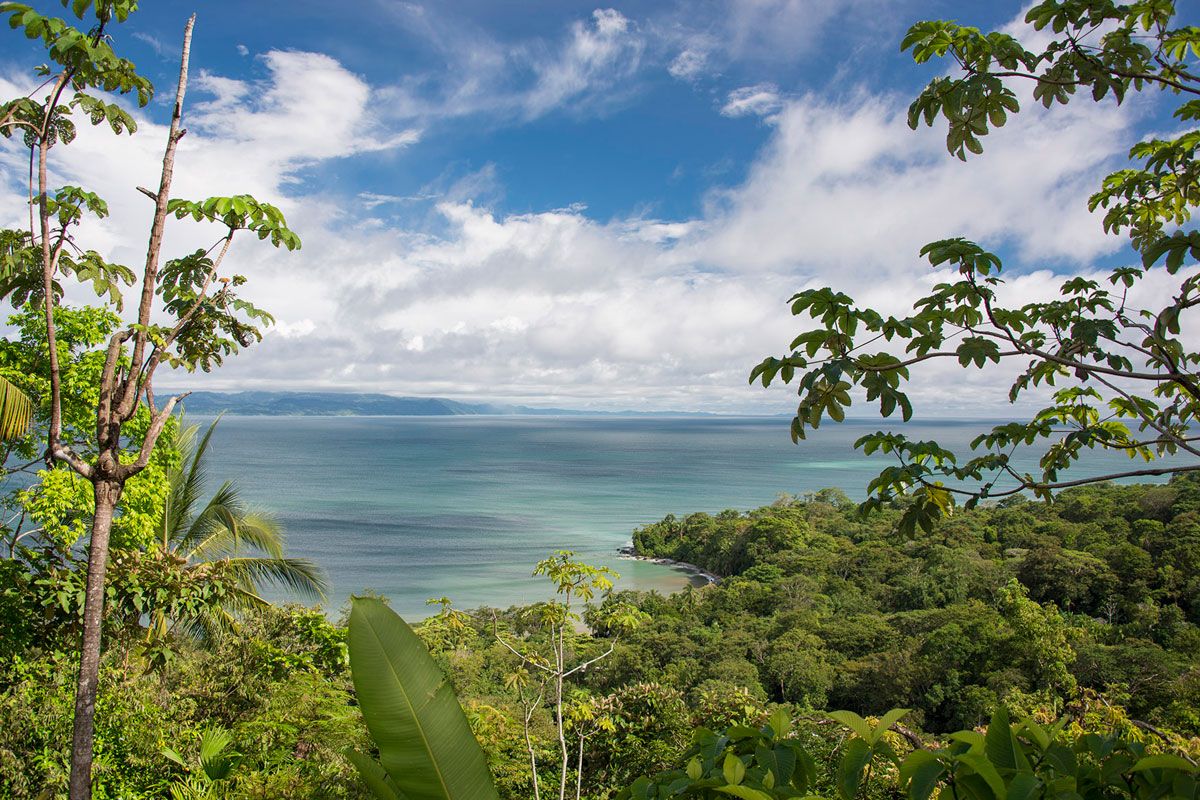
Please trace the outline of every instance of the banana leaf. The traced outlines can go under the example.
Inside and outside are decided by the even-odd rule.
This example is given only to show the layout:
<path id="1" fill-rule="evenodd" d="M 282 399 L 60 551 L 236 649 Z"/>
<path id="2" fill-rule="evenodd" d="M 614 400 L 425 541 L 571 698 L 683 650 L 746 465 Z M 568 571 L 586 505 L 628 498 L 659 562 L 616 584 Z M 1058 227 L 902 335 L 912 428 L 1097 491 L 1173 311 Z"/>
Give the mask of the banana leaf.
<path id="1" fill-rule="evenodd" d="M 483 753 L 449 683 L 417 635 L 396 613 L 378 599 L 357 597 L 353 598 L 349 626 L 349 647 L 352 678 L 363 717 L 380 753 L 380 762 L 405 800 L 499 800 Z"/>

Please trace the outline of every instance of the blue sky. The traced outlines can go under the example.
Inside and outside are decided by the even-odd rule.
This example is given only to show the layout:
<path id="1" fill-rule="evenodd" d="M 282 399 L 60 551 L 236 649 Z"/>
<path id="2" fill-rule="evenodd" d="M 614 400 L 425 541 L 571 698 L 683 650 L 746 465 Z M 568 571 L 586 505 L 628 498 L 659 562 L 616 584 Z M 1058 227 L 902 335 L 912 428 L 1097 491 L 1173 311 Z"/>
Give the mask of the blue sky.
<path id="1" fill-rule="evenodd" d="M 756 116 L 733 118 L 718 113 L 732 90 L 767 83 L 784 92 L 837 96 L 867 85 L 908 95 L 920 90 L 930 70 L 915 68 L 897 45 L 907 26 L 917 19 L 956 15 L 984 26 L 1004 23 L 1019 6 L 996 3 L 909 2 L 628 3 L 610 6 L 635 28 L 639 46 L 618 55 L 625 69 L 536 114 L 497 110 L 455 115 L 437 124 L 399 159 L 351 159 L 308 171 L 310 181 L 348 192 L 395 193 L 397 185 L 437 191 L 480 169 L 492 167 L 503 187 L 487 199 L 494 208 L 516 214 L 582 203 L 598 219 L 649 213 L 677 219 L 697 215 L 710 186 L 739 181 L 771 132 Z M 550 59 L 579 25 L 594 26 L 597 4 L 570 2 L 511 3 L 477 2 L 443 3 L 357 2 L 332 15 L 326 2 L 258 2 L 251 26 L 238 3 L 209 2 L 200 11 L 193 63 L 221 75 L 251 80 L 264 77 L 263 64 L 253 55 L 279 49 L 325 53 L 375 86 L 407 80 L 424 84 L 417 92 L 436 117 L 440 89 L 474 77 L 468 62 L 482 51 L 527 51 L 509 64 L 508 74 L 491 74 L 495 87 L 515 92 L 529 86 L 538 58 Z M 160 87 L 171 87 L 181 16 L 174 8 L 147 4 L 129 49 Z M 689 49 L 705 60 L 682 82 L 671 74 L 672 63 Z M 731 17 L 741 15 L 744 33 L 730 33 Z M 721 46 L 740 34 L 746 41 L 726 50 Z"/>
<path id="2" fill-rule="evenodd" d="M 200 3 L 177 194 L 197 196 L 245 191 L 280 203 L 306 243 L 300 254 L 274 254 L 251 242 L 239 243 L 232 265 L 250 278 L 250 295 L 280 319 L 266 340 L 210 376 L 171 375 L 163 383 L 196 388 L 362 390 L 575 407 L 784 412 L 788 396 L 746 386 L 747 371 L 765 355 L 780 353 L 797 330 L 784 301 L 805 286 L 828 284 L 899 313 L 932 278 L 916 256 L 921 243 L 946 236 L 967 235 L 1003 252 L 1013 273 L 1013 301 L 1045 295 L 1063 273 L 1085 272 L 1129 257 L 1120 240 L 1104 236 L 1083 205 L 1099 179 L 1145 131 L 1164 124 L 1155 101 L 1028 112 L 989 141 L 986 155 L 963 166 L 945 154 L 939 130 L 910 133 L 902 121 L 907 104 L 941 66 L 916 66 L 897 46 L 910 23 L 939 16 L 1022 34 L 1020 4 L 865 0 L 719 0 L 685 3 L 309 2 Z M 101 131 L 87 131 L 60 155 L 55 176 L 96 188 L 114 205 L 109 225 L 87 230 L 113 258 L 135 264 L 144 239 L 145 202 L 132 187 L 153 182 L 187 5 L 149 2 L 117 35 L 117 43 L 160 88 L 137 136 L 118 141 Z M 917 392 L 932 412 L 966 414 L 1000 407 L 995 376 L 934 371 Z M 6 225 L 20 220 L 22 159 L 11 146 L 0 151 L 0 213 Z M 23 88 L 35 53 L 9 40 L 0 56 L 0 89 Z M 213 233 L 184 226 L 171 232 L 173 247 L 204 245 Z"/>

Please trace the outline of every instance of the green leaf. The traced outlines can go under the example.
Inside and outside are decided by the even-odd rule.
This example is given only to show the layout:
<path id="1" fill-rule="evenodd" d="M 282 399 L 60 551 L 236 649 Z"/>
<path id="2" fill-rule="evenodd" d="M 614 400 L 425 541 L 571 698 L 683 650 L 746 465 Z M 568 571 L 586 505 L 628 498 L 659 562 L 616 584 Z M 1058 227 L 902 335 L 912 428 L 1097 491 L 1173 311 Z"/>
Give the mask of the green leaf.
<path id="1" fill-rule="evenodd" d="M 873 732 L 870 726 L 863 718 L 851 711 L 840 710 L 828 713 L 830 718 L 849 728 L 856 734 L 864 740 L 871 744 Z"/>
<path id="2" fill-rule="evenodd" d="M 353 682 L 367 727 L 380 751 L 381 763 L 407 800 L 494 800 L 498 798 L 482 751 L 450 685 L 418 637 L 405 622 L 380 599 L 354 597 L 349 624 L 349 655 Z"/>
<path id="3" fill-rule="evenodd" d="M 1001 777 L 995 767 L 983 753 L 971 751 L 956 757 L 959 762 L 967 766 L 981 778 L 985 781 L 987 786 L 998 800 L 1003 800 L 1007 794 L 1007 789 Z"/>
<path id="4" fill-rule="evenodd" d="M 1013 770 L 1027 767 L 1028 763 L 1011 729 L 1008 714 L 1004 707 L 1000 706 L 992 716 L 985 737 L 985 751 L 988 758 L 997 768 Z"/>
<path id="5" fill-rule="evenodd" d="M 774 734 L 775 738 L 781 739 L 786 737 L 791 728 L 791 716 L 788 711 L 782 708 L 778 708 L 772 714 L 769 720 L 769 724 Z"/>
<path id="6" fill-rule="evenodd" d="M 909 796 L 912 800 L 927 800 L 932 794 L 945 770 L 944 766 L 936 754 L 925 750 L 916 750 L 904 759 L 900 767 L 900 778 L 902 784 L 907 784 Z"/>
<path id="7" fill-rule="evenodd" d="M 34 410 L 32 400 L 6 379 L 0 377 L 0 439 L 9 440 L 19 438 L 28 433 L 32 425 Z"/>
<path id="8" fill-rule="evenodd" d="M 223 780 L 227 778 L 240 760 L 240 755 L 233 753 L 226 753 L 233 740 L 229 732 L 221 728 L 212 727 L 202 731 L 199 752 L 200 767 L 211 781 Z"/>
<path id="9" fill-rule="evenodd" d="M 159 752 L 164 756 L 176 764 L 187 769 L 187 764 L 183 758 L 173 749 L 165 747 Z"/>
<path id="10" fill-rule="evenodd" d="M 723 764 L 722 771 L 727 783 L 736 785 L 741 783 L 745 776 L 746 771 L 745 766 L 741 759 L 731 752 L 726 755 Z"/>
<path id="11" fill-rule="evenodd" d="M 1159 754 L 1142 758 L 1132 767 L 1131 772 L 1140 772 L 1153 769 L 1173 769 L 1188 772 L 1197 772 L 1197 767 L 1181 757 L 1169 754 Z"/>
<path id="12" fill-rule="evenodd" d="M 838 768 L 837 783 L 838 791 L 843 800 L 854 800 L 862 780 L 865 769 L 872 756 L 871 746 L 865 739 L 856 738 L 848 741 Z"/>
<path id="13" fill-rule="evenodd" d="M 773 800 L 771 795 L 759 790 L 744 786 L 736 785 L 721 786 L 714 787 L 714 790 L 718 792 L 747 800 Z"/>
<path id="14" fill-rule="evenodd" d="M 1032 772 L 1022 771 L 1015 775 L 1009 784 L 1005 800 L 1032 800 L 1043 784 Z"/>
<path id="15" fill-rule="evenodd" d="M 887 731 L 901 719 L 910 712 L 910 709 L 892 709 L 884 715 L 876 726 L 871 739 L 872 744 L 880 739 L 886 731 Z"/>
<path id="16" fill-rule="evenodd" d="M 347 748 L 342 754 L 354 765 L 363 781 L 378 800 L 405 800 L 390 777 L 381 765 L 366 755 L 352 748 Z"/>

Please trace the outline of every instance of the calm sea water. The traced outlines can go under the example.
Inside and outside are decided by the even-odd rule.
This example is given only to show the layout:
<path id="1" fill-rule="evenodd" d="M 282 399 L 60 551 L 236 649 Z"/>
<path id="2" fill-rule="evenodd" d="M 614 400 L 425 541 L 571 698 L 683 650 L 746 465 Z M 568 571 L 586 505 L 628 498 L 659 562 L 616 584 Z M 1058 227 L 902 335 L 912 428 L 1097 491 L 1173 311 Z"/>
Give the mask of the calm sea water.
<path id="1" fill-rule="evenodd" d="M 370 590 L 389 596 L 398 612 L 413 618 L 425 616 L 427 598 L 449 596 L 459 608 L 530 602 L 548 595 L 543 581 L 529 576 L 533 564 L 556 549 L 573 549 L 587 562 L 611 566 L 622 574 L 621 586 L 674 592 L 689 581 L 684 573 L 659 565 L 618 558 L 617 548 L 629 542 L 633 528 L 672 514 L 754 508 L 771 502 L 781 493 L 799 494 L 834 485 L 856 498 L 885 462 L 853 451 L 854 439 L 879 427 L 878 421 L 851 421 L 819 430 L 798 447 L 789 441 L 787 418 L 395 417 L 225 417 L 215 434 L 209 472 L 215 480 L 236 479 L 249 501 L 278 515 L 289 535 L 289 554 L 314 559 L 326 569 L 333 588 L 327 606 L 335 616 L 350 594 Z M 982 423 L 941 421 L 905 425 L 909 438 L 932 438 L 963 450 Z M 1090 465 L 1092 474 L 1130 462 L 1111 455 Z"/>

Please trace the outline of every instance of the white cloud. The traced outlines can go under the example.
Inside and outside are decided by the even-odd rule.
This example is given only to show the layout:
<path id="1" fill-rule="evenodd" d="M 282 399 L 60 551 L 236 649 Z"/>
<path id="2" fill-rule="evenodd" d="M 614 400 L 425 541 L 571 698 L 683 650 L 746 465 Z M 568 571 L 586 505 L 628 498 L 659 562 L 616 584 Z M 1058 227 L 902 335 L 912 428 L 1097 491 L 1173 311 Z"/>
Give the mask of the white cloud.
<path id="1" fill-rule="evenodd" d="M 364 208 L 371 210 L 385 205 L 416 202 L 435 199 L 436 195 L 431 194 L 399 195 L 382 194 L 371 192 L 359 192 L 358 197 Z"/>
<path id="2" fill-rule="evenodd" d="M 769 116 L 780 110 L 784 104 L 779 92 L 778 87 L 770 83 L 762 83 L 755 85 L 738 88 L 730 92 L 725 103 L 722 107 L 720 113 L 725 116 L 731 117 L 754 116 Z"/>
<path id="3" fill-rule="evenodd" d="M 752 57 L 787 60 L 804 55 L 812 45 L 819 41 L 826 25 L 840 12 L 849 12 L 854 4 L 842 0 L 730 0 L 728 11 L 728 49 L 737 57 Z"/>
<path id="4" fill-rule="evenodd" d="M 1130 109 L 1084 103 L 1047 112 L 1031 105 L 1006 128 L 988 137 L 986 154 L 963 165 L 945 153 L 940 131 L 909 132 L 904 121 L 905 99 L 859 91 L 836 101 L 810 95 L 786 98 L 763 86 L 729 98 L 747 112 L 770 113 L 768 140 L 740 183 L 712 192 L 704 212 L 691 219 L 592 219 L 584 207 L 503 215 L 472 199 L 497 190 L 498 178 L 490 166 L 448 188 L 383 187 L 350 203 L 307 189 L 296 177 L 308 165 L 375 152 L 413 134 L 411 123 L 389 124 L 371 112 L 379 91 L 326 55 L 274 51 L 262 57 L 267 76 L 255 84 L 206 75 L 204 104 L 193 108 L 180 156 L 177 195 L 197 197 L 245 190 L 279 202 L 306 243 L 298 254 L 277 253 L 254 241 L 236 247 L 233 265 L 249 276 L 248 295 L 279 317 L 277 330 L 212 376 L 173 376 L 175 384 L 211 388 L 340 388 L 509 400 L 549 405 L 784 411 L 787 398 L 746 386 L 747 372 L 762 356 L 779 353 L 799 328 L 783 301 L 804 286 L 829 283 L 865 302 L 899 312 L 935 278 L 916 254 L 925 241 L 961 234 L 1013 252 L 1026 267 L 1007 287 L 1016 302 L 1052 292 L 1059 277 L 1035 266 L 1086 272 L 1093 258 L 1115 252 L 1121 240 L 1104 236 L 1084 202 L 1098 175 L 1135 139 Z M 141 134 L 120 139 L 88 127 L 74 144 L 59 151 L 59 178 L 97 188 L 113 205 L 114 224 L 83 231 L 96 246 L 133 265 L 140 256 L 148 202 L 132 188 L 153 183 L 165 131 L 144 120 Z M 552 49 L 522 58 L 539 66 L 523 90 L 502 98 L 510 110 L 562 107 L 586 96 L 638 53 L 636 26 L 615 12 L 598 12 Z M 919 395 L 941 409 L 966 413 L 1003 403 L 994 375 L 946 368 L 921 384 Z M 364 213 L 435 193 L 441 198 L 434 225 L 402 229 Z M 0 150 L 5 190 L 0 199 L 0 221 L 18 222 L 26 211 L 17 187 L 25 164 L 11 144 Z M 172 225 L 173 252 L 210 243 L 196 225 Z"/>
<path id="5" fill-rule="evenodd" d="M 537 75 L 536 84 L 521 98 L 526 115 L 532 117 L 539 116 L 587 92 L 608 87 L 636 72 L 644 45 L 629 19 L 614 9 L 596 9 L 589 24 L 577 22 L 572 26 L 569 40 L 557 57 L 544 61 L 534 61 L 533 68 Z"/>
<path id="6" fill-rule="evenodd" d="M 891 25 L 896 13 L 896 5 L 876 0 L 694 0 L 655 17 L 649 25 L 668 53 L 668 72 L 677 79 L 692 82 L 729 72 L 746 71 L 759 72 L 766 68 L 797 63 L 812 57 L 834 37 L 848 55 L 862 41 L 872 40 L 882 27 L 892 36 Z"/>
<path id="7" fill-rule="evenodd" d="M 694 80 L 705 71 L 708 61 L 708 51 L 694 46 L 689 46 L 678 53 L 668 66 L 668 73 L 679 80 Z"/>
<path id="8" fill-rule="evenodd" d="M 177 61 L 180 51 L 177 46 L 167 45 L 159 39 L 151 35 L 139 31 L 132 34 L 132 37 L 150 46 L 157 56 L 161 58 L 173 59 Z"/>
<path id="9" fill-rule="evenodd" d="M 195 104 L 188 124 L 214 136 L 223 146 L 237 147 L 250 159 L 295 164 L 360 153 L 393 149 L 413 144 L 421 138 L 419 129 L 388 130 L 372 110 L 372 89 L 362 80 L 327 55 L 313 53 L 272 50 L 260 57 L 270 77 L 253 85 L 201 72 L 196 88 L 212 95 L 212 101 Z"/>
<path id="10" fill-rule="evenodd" d="M 634 22 L 614 9 L 597 8 L 586 19 L 573 21 L 558 40 L 529 39 L 506 43 L 464 26 L 457 16 L 441 15 L 426 7 L 403 5 L 389 9 L 397 20 L 438 50 L 447 65 L 435 71 L 404 75 L 381 91 L 391 117 L 424 123 L 484 114 L 499 122 L 527 121 L 553 112 L 598 113 L 619 102 L 637 87 L 633 80 L 640 67 L 647 40 Z"/>
<path id="11" fill-rule="evenodd" d="M 965 164 L 946 155 L 943 128 L 909 131 L 902 99 L 861 93 L 840 104 L 809 95 L 786 103 L 773 120 L 777 131 L 742 184 L 712 195 L 710 206 L 710 235 L 695 256 L 752 270 L 793 270 L 796 274 L 862 277 L 910 271 L 921 244 L 957 234 L 1014 248 L 1026 260 L 1050 259 L 1054 264 L 1082 264 L 1121 247 L 1121 239 L 1103 235 L 1098 218 L 1086 211 L 1086 199 L 1105 167 L 1117 164 L 1131 139 L 1134 109 L 1084 103 L 1047 111 L 1031 102 L 1009 125 L 987 137 L 985 154 Z"/>

